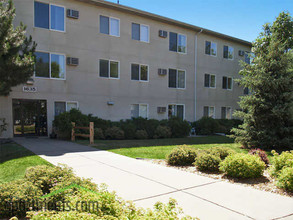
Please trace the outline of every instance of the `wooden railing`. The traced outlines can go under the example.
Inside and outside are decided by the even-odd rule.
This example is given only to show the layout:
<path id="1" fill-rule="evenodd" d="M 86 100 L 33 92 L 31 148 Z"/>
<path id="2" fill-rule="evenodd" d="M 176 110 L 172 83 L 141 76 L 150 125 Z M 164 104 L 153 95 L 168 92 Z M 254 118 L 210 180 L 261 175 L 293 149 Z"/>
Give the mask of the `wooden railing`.
<path id="1" fill-rule="evenodd" d="M 75 122 L 72 122 L 72 126 L 71 139 L 73 141 L 75 141 L 75 137 L 88 137 L 90 141 L 90 144 L 94 144 L 94 122 L 90 122 L 89 127 L 77 127 Z M 80 134 L 75 132 L 75 129 L 88 130 L 89 130 L 89 134 Z"/>

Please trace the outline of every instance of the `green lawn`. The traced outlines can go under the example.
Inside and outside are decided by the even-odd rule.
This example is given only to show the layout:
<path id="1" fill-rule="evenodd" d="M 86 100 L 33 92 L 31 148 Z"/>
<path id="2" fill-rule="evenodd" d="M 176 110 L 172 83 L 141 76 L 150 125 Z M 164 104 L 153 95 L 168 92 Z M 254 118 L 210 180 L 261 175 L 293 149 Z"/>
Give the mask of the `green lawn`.
<path id="1" fill-rule="evenodd" d="M 95 140 L 94 147 L 130 157 L 135 158 L 165 159 L 167 154 L 174 148 L 178 145 L 186 144 L 196 149 L 201 149 L 213 147 L 218 146 L 223 146 L 231 148 L 237 152 L 241 152 L 245 153 L 249 152 L 245 149 L 241 149 L 239 144 L 235 144 L 233 139 L 221 136 L 209 136 L 205 137 L 184 138 L 170 139 L 161 139 L 139 140 Z M 88 140 L 76 140 L 82 144 L 88 145 Z"/>
<path id="2" fill-rule="evenodd" d="M 23 178 L 25 173 L 26 168 L 33 166 L 40 165 L 51 165 L 50 163 L 36 155 L 30 151 L 23 147 L 17 144 L 13 143 L 9 143 L 7 144 L 0 144 L 0 183 L 6 182 L 14 180 Z"/>

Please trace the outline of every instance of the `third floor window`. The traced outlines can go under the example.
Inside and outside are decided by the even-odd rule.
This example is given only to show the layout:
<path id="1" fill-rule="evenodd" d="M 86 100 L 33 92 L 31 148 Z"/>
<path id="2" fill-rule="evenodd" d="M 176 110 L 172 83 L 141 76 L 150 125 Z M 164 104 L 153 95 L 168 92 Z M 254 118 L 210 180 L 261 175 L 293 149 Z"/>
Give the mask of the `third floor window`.
<path id="1" fill-rule="evenodd" d="M 217 56 L 217 44 L 213 42 L 209 41 L 206 41 L 205 44 L 205 54 L 213 56 Z"/>
<path id="2" fill-rule="evenodd" d="M 149 26 L 140 24 L 132 23 L 132 39 L 135 40 L 141 41 L 144 42 L 149 42 Z"/>
<path id="3" fill-rule="evenodd" d="M 57 6 L 52 4 L 47 4 L 39 2 L 34 2 L 34 26 L 36 27 L 65 32 L 65 8 L 61 6 Z"/>
<path id="4" fill-rule="evenodd" d="M 231 60 L 235 59 L 234 58 L 234 48 L 229 46 L 224 46 L 223 49 L 223 58 Z"/>

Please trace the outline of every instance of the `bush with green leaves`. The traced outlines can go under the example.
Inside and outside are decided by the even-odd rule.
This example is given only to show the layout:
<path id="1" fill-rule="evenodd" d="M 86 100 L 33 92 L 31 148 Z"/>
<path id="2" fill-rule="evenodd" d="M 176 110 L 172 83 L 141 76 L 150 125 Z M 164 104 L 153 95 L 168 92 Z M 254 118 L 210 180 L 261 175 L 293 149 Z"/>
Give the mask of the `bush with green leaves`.
<path id="1" fill-rule="evenodd" d="M 190 132 L 191 128 L 190 124 L 185 120 L 180 119 L 182 118 L 177 117 L 173 117 L 169 119 L 167 123 L 167 125 L 171 130 L 173 139 L 174 138 L 182 138 L 188 136 Z"/>
<path id="2" fill-rule="evenodd" d="M 258 156 L 254 155 L 239 153 L 235 154 L 232 154 L 225 158 L 225 160 L 220 163 L 220 171 L 224 172 L 226 175 L 231 177 L 238 178 L 256 178 L 262 176 L 264 170 L 266 166 L 265 164 Z"/>
<path id="3" fill-rule="evenodd" d="M 243 121 L 238 119 L 215 119 L 218 123 L 218 128 L 216 132 L 218 133 L 231 134 L 231 129 L 236 128 L 243 123 Z"/>
<path id="4" fill-rule="evenodd" d="M 270 169 L 270 172 L 272 176 L 278 176 L 281 170 L 286 167 L 293 167 L 293 151 L 285 151 L 280 154 L 273 150 L 272 152 L 273 156 L 272 160 L 271 161 L 272 165 Z"/>
<path id="5" fill-rule="evenodd" d="M 194 164 L 199 171 L 219 171 L 219 165 L 221 161 L 221 157 L 220 159 L 219 155 L 215 155 L 204 152 L 199 152 L 195 160 Z"/>
<path id="6" fill-rule="evenodd" d="M 148 133 L 144 130 L 137 130 L 135 134 L 136 139 L 148 139 Z"/>
<path id="7" fill-rule="evenodd" d="M 172 135 L 171 129 L 169 127 L 160 125 L 161 126 L 159 126 L 156 128 L 154 138 L 158 139 L 159 138 L 170 138 Z"/>
<path id="8" fill-rule="evenodd" d="M 100 128 L 95 128 L 94 131 L 94 137 L 95 139 L 104 140 L 105 138 L 103 130 Z"/>
<path id="9" fill-rule="evenodd" d="M 137 129 L 135 123 L 134 125 L 133 120 L 129 120 L 130 119 L 123 121 L 122 119 L 120 122 L 120 128 L 124 131 L 125 139 L 133 139 L 135 138 L 135 134 Z"/>
<path id="10" fill-rule="evenodd" d="M 196 134 L 201 135 L 211 135 L 217 132 L 219 127 L 219 126 L 218 122 L 214 119 L 210 117 L 202 117 L 202 118 L 194 123 Z"/>
<path id="11" fill-rule="evenodd" d="M 210 154 L 214 155 L 219 156 L 221 160 L 223 160 L 228 156 L 232 154 L 237 153 L 235 151 L 227 147 L 214 147 L 210 148 L 206 150 L 205 151 Z"/>
<path id="12" fill-rule="evenodd" d="M 193 164 L 197 155 L 196 150 L 189 147 L 185 145 L 181 145 L 183 146 L 179 146 L 173 149 L 170 154 L 167 155 L 167 162 L 169 165 L 178 166 L 188 166 Z"/>
<path id="13" fill-rule="evenodd" d="M 259 149 L 251 149 L 249 152 L 249 154 L 256 155 L 258 155 L 265 164 L 268 165 L 270 162 L 268 157 L 265 151 L 258 148 Z"/>
<path id="14" fill-rule="evenodd" d="M 124 138 L 124 131 L 118 127 L 114 126 L 115 127 L 108 128 L 105 132 L 105 137 L 106 139 L 117 140 L 123 140 Z"/>
<path id="15" fill-rule="evenodd" d="M 277 178 L 277 183 L 276 185 L 280 188 L 284 189 L 290 192 L 293 192 L 293 167 L 284 167 L 279 173 L 278 177 Z"/>

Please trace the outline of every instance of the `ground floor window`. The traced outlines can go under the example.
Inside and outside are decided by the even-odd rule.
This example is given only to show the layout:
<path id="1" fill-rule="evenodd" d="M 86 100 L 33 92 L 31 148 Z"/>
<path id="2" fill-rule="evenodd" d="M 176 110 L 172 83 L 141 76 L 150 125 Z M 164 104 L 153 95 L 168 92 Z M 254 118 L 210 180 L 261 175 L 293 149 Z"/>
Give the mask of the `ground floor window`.
<path id="1" fill-rule="evenodd" d="M 204 106 L 203 111 L 203 115 L 204 117 L 208 117 L 215 118 L 215 107 L 208 106 Z"/>
<path id="2" fill-rule="evenodd" d="M 132 104 L 131 107 L 131 117 L 134 118 L 142 117 L 143 118 L 148 118 L 148 105 L 146 104 Z"/>
<path id="3" fill-rule="evenodd" d="M 59 101 L 54 103 L 55 111 L 55 116 L 59 116 L 58 115 L 63 113 L 67 111 L 70 111 L 72 109 L 78 109 L 78 102 L 74 101 L 62 102 L 64 101 Z"/>
<path id="4" fill-rule="evenodd" d="M 174 118 L 174 116 L 178 117 L 182 119 L 184 119 L 184 105 L 176 104 L 172 104 L 168 105 L 168 119 L 169 119 L 173 116 Z"/>
<path id="5" fill-rule="evenodd" d="M 231 107 L 222 107 L 221 110 L 221 118 L 224 119 L 232 119 L 232 111 Z"/>

